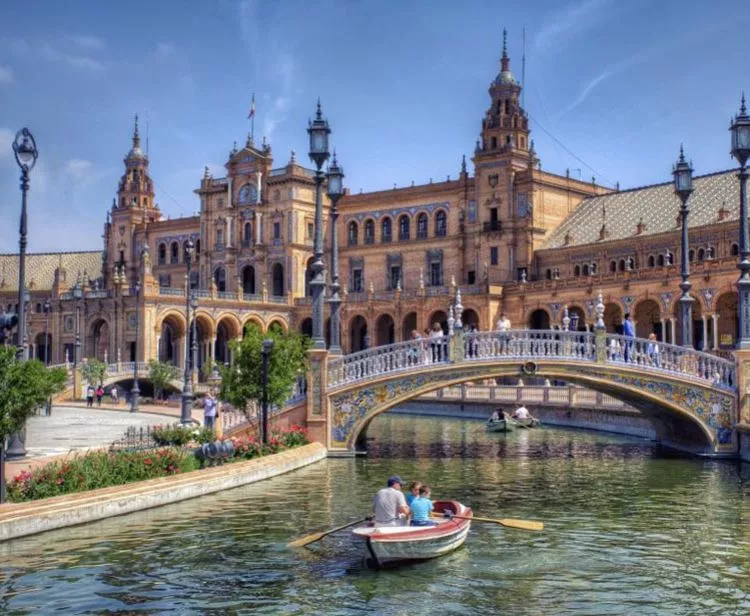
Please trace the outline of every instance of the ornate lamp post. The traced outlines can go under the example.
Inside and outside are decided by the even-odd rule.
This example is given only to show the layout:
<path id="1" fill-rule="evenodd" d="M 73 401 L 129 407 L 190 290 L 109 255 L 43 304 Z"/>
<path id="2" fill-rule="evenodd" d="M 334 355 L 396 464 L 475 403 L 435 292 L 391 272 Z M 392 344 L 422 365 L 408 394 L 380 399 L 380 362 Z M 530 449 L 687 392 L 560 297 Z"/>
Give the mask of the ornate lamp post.
<path id="1" fill-rule="evenodd" d="M 693 299 L 690 295 L 691 284 L 689 280 L 688 223 L 689 210 L 687 206 L 688 199 L 693 191 L 692 180 L 692 167 L 685 159 L 683 149 L 681 145 L 679 159 L 673 169 L 674 185 L 675 192 L 681 200 L 682 237 L 681 244 L 681 274 L 682 280 L 679 286 L 682 291 L 682 295 L 680 299 L 681 331 L 682 347 L 692 347 L 692 305 Z"/>
<path id="2" fill-rule="evenodd" d="M 338 216 L 337 203 L 343 195 L 343 180 L 344 176 L 343 169 L 338 165 L 334 151 L 332 164 L 328 168 L 327 176 L 328 184 L 328 194 L 331 204 L 331 259 L 332 275 L 330 304 L 331 308 L 330 319 L 331 335 L 329 351 L 333 354 L 338 355 L 342 353 L 340 342 L 340 313 L 341 299 L 339 293 L 340 289 L 339 276 L 339 253 L 337 234 L 337 222 Z"/>
<path id="3" fill-rule="evenodd" d="M 45 336 L 45 350 L 44 358 L 45 366 L 49 366 L 49 335 L 48 330 L 49 322 L 49 318 L 52 308 L 50 300 L 46 299 L 43 305 L 43 311 L 45 315 L 45 328 L 44 332 Z M 51 415 L 52 403 L 51 395 L 47 402 L 45 411 L 47 416 Z"/>
<path id="4" fill-rule="evenodd" d="M 139 304 L 140 280 L 136 279 L 133 289 L 135 300 L 135 341 L 134 350 L 133 373 L 133 386 L 131 390 L 131 405 L 130 412 L 137 412 L 139 408 L 139 397 L 140 393 L 138 381 L 138 350 L 139 328 Z"/>
<path id="5" fill-rule="evenodd" d="M 321 168 L 329 157 L 328 146 L 328 138 L 331 131 L 327 122 L 323 117 L 319 99 L 315 120 L 311 121 L 307 130 L 310 140 L 310 156 L 317 168 L 315 178 L 316 190 L 314 236 L 314 260 L 311 267 L 313 277 L 310 283 L 313 297 L 313 323 L 312 340 L 314 349 L 326 349 L 323 324 L 324 316 L 325 266 L 323 260 L 322 198 L 322 186 L 324 175 Z"/>
<path id="6" fill-rule="evenodd" d="M 194 245 L 191 239 L 188 239 L 185 246 L 184 259 L 186 267 L 187 279 L 186 306 L 185 304 L 186 314 L 185 345 L 184 350 L 184 372 L 183 391 L 181 397 L 181 423 L 186 424 L 190 423 L 192 418 L 192 410 L 194 398 L 191 379 L 189 334 L 190 330 L 190 314 L 191 298 L 190 285 L 191 273 Z"/>
<path id="7" fill-rule="evenodd" d="M 76 326 L 75 333 L 74 356 L 74 373 L 80 361 L 80 350 L 81 346 L 80 333 L 80 301 L 83 297 L 83 289 L 78 281 L 71 291 L 73 297 L 76 302 Z"/>
<path id="8" fill-rule="evenodd" d="M 268 372 L 269 358 L 275 342 L 271 339 L 267 339 L 263 341 L 262 354 L 262 395 L 261 418 L 261 439 L 263 444 L 267 444 L 269 435 L 268 416 Z"/>
<path id="9" fill-rule="evenodd" d="M 24 299 L 25 279 L 25 261 L 27 241 L 27 193 L 30 185 L 29 180 L 29 173 L 34 166 L 38 157 L 38 151 L 32 134 L 26 127 L 17 132 L 12 148 L 16 161 L 21 170 L 21 177 L 22 205 L 19 230 L 20 237 L 19 242 L 19 278 L 18 301 L 19 305 L 18 320 L 18 330 L 19 358 L 28 359 L 28 350 L 26 344 L 26 328 Z"/>
<path id="10" fill-rule="evenodd" d="M 740 163 L 740 169 L 738 175 L 740 187 L 739 261 L 737 266 L 740 271 L 740 276 L 737 283 L 738 293 L 739 338 L 736 345 L 737 349 L 750 349 L 750 248 L 748 240 L 748 217 L 746 188 L 748 175 L 746 168 L 747 161 L 750 156 L 750 117 L 747 113 L 744 92 L 739 113 L 735 117 L 730 127 L 732 144 L 731 155 Z"/>
<path id="11" fill-rule="evenodd" d="M 191 380 L 198 369 L 198 353 L 197 330 L 197 322 L 196 315 L 198 304 L 198 302 L 195 290 L 191 290 L 191 298 L 190 303 L 193 315 L 191 330 L 192 332 L 191 357 Z"/>

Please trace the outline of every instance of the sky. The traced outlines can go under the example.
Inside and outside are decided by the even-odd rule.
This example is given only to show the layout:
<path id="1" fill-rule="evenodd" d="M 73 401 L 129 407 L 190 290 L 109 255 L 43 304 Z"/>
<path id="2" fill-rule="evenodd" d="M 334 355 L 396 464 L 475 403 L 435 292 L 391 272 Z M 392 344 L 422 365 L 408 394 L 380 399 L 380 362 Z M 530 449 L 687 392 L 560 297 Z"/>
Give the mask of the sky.
<path id="1" fill-rule="evenodd" d="M 19 172 L 10 146 L 17 130 L 25 126 L 35 135 L 39 151 L 28 198 L 30 252 L 100 250 L 105 218 L 124 168 L 122 160 L 131 146 L 134 114 L 140 114 L 142 138 L 148 133 L 150 168 L 160 209 L 169 218 L 193 215 L 199 208 L 196 189 L 206 165 L 220 178 L 234 140 L 243 145 L 252 126 L 247 118 L 252 94 L 256 94 L 255 139 L 267 138 L 273 149 L 274 167 L 285 166 L 293 149 L 300 163 L 310 166 L 306 128 L 319 96 L 332 129 L 331 142 L 346 173 L 345 183 L 354 193 L 457 177 L 463 153 L 470 159 L 489 100 L 488 86 L 499 70 L 503 28 L 507 28 L 511 69 L 521 80 L 524 32 L 526 61 L 524 99 L 542 168 L 624 188 L 668 181 L 682 142 L 698 174 L 731 168 L 728 127 L 743 89 L 750 91 L 747 51 L 750 10 L 742 0 L 628 0 L 463 0 L 359 0 L 130 1 L 123 3 L 42 0 L 32 3 L 0 2 L 0 213 L 0 252 L 17 252 L 20 208 Z"/>

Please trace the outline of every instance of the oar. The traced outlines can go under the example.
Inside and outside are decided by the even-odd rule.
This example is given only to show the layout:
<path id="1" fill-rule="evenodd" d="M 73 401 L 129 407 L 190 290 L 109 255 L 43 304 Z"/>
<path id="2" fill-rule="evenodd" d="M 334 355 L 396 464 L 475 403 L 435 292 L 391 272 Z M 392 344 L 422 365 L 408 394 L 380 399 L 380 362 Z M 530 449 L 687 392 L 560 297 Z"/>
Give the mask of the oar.
<path id="1" fill-rule="evenodd" d="M 371 518 L 367 517 L 329 530 L 308 535 L 289 543 L 288 546 L 292 548 L 303 547 L 309 544 L 316 542 L 329 535 L 336 532 L 364 522 Z"/>
<path id="2" fill-rule="evenodd" d="M 472 517 L 456 515 L 452 515 L 449 517 L 460 519 L 482 522 L 495 523 L 506 527 L 532 531 L 542 531 L 545 525 L 541 522 L 516 519 L 498 519 L 479 517 Z M 433 517 L 440 518 L 445 518 L 442 514 L 433 513 Z"/>

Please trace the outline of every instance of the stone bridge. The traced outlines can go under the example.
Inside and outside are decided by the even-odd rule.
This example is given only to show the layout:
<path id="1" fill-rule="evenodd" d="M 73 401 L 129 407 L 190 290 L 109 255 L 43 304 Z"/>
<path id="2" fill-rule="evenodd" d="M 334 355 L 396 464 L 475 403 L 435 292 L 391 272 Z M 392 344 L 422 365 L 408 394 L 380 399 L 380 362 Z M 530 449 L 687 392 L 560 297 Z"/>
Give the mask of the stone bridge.
<path id="1" fill-rule="evenodd" d="M 329 357 L 326 351 L 311 351 L 307 421 L 312 433 L 326 444 L 333 454 L 353 455 L 359 440 L 374 417 L 401 403 L 440 389 L 467 382 L 491 380 L 501 377 L 531 375 L 566 381 L 606 394 L 638 409 L 652 424 L 662 443 L 683 450 L 706 455 L 737 455 L 738 392 L 734 361 L 686 348 L 659 342 L 657 355 L 649 354 L 649 341 L 610 334 L 601 328 L 593 332 L 576 332 L 553 330 L 464 333 L 460 328 L 441 338 L 417 340 L 379 347 L 341 357 Z"/>

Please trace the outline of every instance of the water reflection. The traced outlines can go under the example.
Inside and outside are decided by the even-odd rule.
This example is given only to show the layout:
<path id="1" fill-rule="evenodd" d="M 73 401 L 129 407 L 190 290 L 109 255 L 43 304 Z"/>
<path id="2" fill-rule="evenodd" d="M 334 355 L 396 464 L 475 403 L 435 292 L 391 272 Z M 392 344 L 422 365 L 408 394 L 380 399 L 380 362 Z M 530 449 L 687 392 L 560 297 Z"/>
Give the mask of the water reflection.
<path id="1" fill-rule="evenodd" d="M 383 415 L 370 427 L 369 457 L 355 460 L 328 460 L 289 475 L 200 499 L 0 545 L 0 612 L 19 613 L 202 613 L 375 614 L 490 614 L 746 614 L 750 608 L 750 538 L 748 529 L 748 474 L 745 467 L 726 463 L 662 457 L 650 442 L 589 433 L 546 429 L 503 434 L 486 434 L 480 423 Z M 434 495 L 455 498 L 471 505 L 480 515 L 543 519 L 547 530 L 534 535 L 476 523 L 464 548 L 444 558 L 387 572 L 374 572 L 363 568 L 360 547 L 345 533 L 335 535 L 305 550 L 291 551 L 284 546 L 292 537 L 355 520 L 368 512 L 371 495 L 393 471 L 434 485 Z"/>

